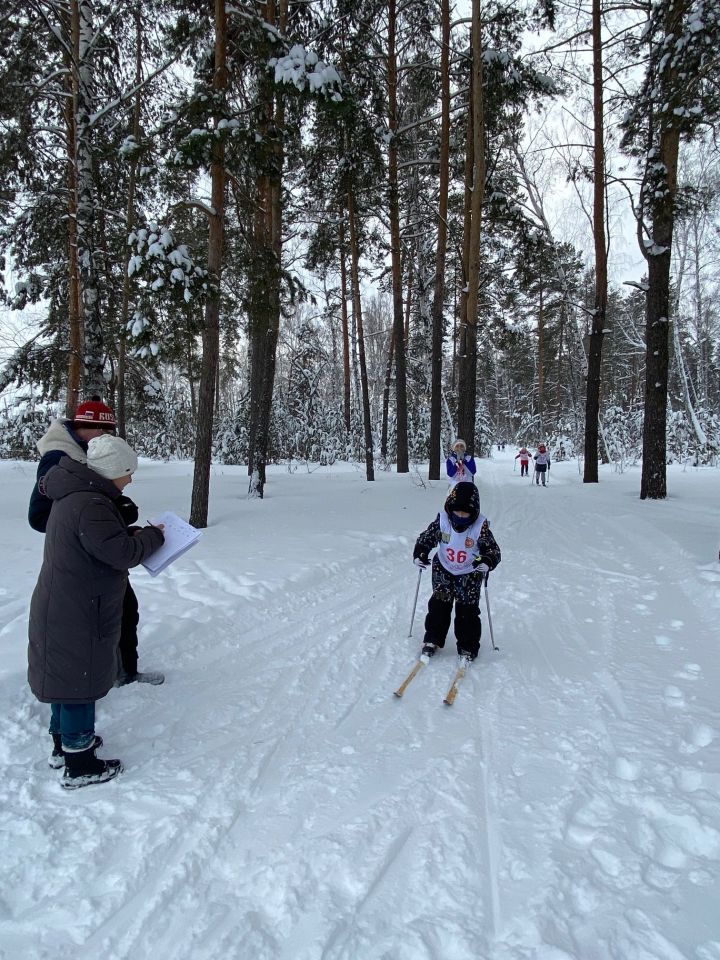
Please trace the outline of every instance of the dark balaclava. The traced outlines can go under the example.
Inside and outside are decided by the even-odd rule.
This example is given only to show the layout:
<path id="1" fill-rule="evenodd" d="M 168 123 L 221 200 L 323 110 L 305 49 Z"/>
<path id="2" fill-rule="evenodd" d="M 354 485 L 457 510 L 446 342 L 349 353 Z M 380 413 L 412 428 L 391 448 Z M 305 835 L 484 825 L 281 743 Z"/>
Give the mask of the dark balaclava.
<path id="1" fill-rule="evenodd" d="M 480 510 L 479 493 L 474 483 L 468 482 L 460 482 L 453 487 L 446 500 L 444 508 L 450 520 L 451 525 L 456 531 L 461 532 L 469 528 L 477 520 Z M 457 516 L 455 512 L 459 510 L 467 512 L 471 515 L 466 518 Z"/>

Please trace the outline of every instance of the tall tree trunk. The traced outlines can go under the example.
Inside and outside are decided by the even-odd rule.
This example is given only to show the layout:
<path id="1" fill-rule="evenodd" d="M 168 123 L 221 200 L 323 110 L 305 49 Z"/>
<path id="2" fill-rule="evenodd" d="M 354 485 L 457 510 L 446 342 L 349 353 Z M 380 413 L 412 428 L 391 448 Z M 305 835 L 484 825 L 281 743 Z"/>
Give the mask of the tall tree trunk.
<path id="1" fill-rule="evenodd" d="M 387 460 L 389 408 L 389 402 L 391 389 L 392 377 L 394 346 L 394 331 L 391 332 L 388 342 L 388 357 L 386 369 L 384 391 L 383 389 L 382 410 L 381 443 L 380 455 L 383 460 Z"/>
<path id="2" fill-rule="evenodd" d="M 93 78 L 92 59 L 94 51 L 93 6 L 91 0 L 72 0 L 73 45 L 75 61 L 77 103 L 75 116 L 77 185 L 77 245 L 84 332 L 84 390 L 87 395 L 103 395 L 105 388 L 103 373 L 103 337 L 99 306 L 95 229 L 97 196 L 95 192 L 93 170 L 93 151 L 91 117 L 93 112 Z"/>
<path id="3" fill-rule="evenodd" d="M 267 479 L 266 474 L 281 306 L 282 224 L 282 177 L 284 158 L 283 131 L 285 118 L 283 102 L 274 96 L 272 86 L 266 78 L 260 95 L 263 100 L 259 128 L 266 143 L 266 168 L 256 180 L 256 209 L 253 242 L 255 247 L 255 276 L 250 304 L 251 360 L 251 387 L 248 472 L 251 477 L 250 492 L 262 498 Z M 277 25 L 280 36 L 286 33 L 287 0 L 269 0 L 265 5 L 265 22 Z"/>
<path id="4" fill-rule="evenodd" d="M 369 390 L 367 371 L 360 289 L 359 260 L 359 239 L 356 218 L 356 210 L 353 189 L 349 187 L 347 196 L 348 204 L 348 219 L 350 239 L 351 269 L 351 275 L 353 302 L 353 312 L 357 330 L 357 334 L 362 400 L 364 428 L 364 442 L 366 469 L 366 479 L 374 482 L 374 466 L 372 429 Z"/>
<path id="5" fill-rule="evenodd" d="M 539 295 L 538 324 L 538 357 L 537 361 L 538 379 L 538 412 L 541 432 L 544 436 L 545 427 L 544 423 L 545 393 L 545 371 L 546 365 L 544 295 L 544 291 L 541 283 Z"/>
<path id="6" fill-rule="evenodd" d="M 470 453 L 474 452 L 476 412 L 477 334 L 481 230 L 481 222 L 485 185 L 485 137 L 480 0 L 472 0 L 472 68 L 471 91 L 472 145 L 472 181 L 466 185 L 466 191 L 470 190 L 469 207 L 469 223 L 466 219 L 465 229 L 469 232 L 467 247 L 467 294 L 465 298 L 464 333 L 464 348 L 460 358 L 458 396 L 458 432 L 465 440 Z"/>
<path id="7" fill-rule="evenodd" d="M 77 111 L 77 75 L 71 56 L 64 55 L 68 79 L 65 106 L 66 142 L 68 162 L 67 167 L 68 212 L 67 223 L 68 251 L 68 318 L 69 336 L 68 381 L 66 404 L 66 417 L 73 418 L 81 398 L 84 344 L 82 313 L 80 301 L 79 272 L 77 249 L 77 169 L 75 119 Z M 75 50 L 75 40 L 79 32 L 77 24 L 77 6 L 70 9 L 65 25 L 71 48 Z"/>
<path id="8" fill-rule="evenodd" d="M 449 0 L 441 0 L 441 54 L 440 77 L 441 115 L 438 220 L 434 291 L 432 310 L 431 398 L 430 422 L 429 479 L 439 480 L 441 464 L 442 368 L 442 357 L 445 326 L 444 318 L 445 272 L 447 245 L 447 222 L 449 175 L 450 97 L 449 62 L 450 23 Z"/>
<path id="9" fill-rule="evenodd" d="M 208 270 L 213 292 L 207 298 L 202 336 L 203 349 L 198 396 L 198 411 L 190 521 L 195 527 L 207 527 L 216 379 L 218 366 L 220 335 L 220 291 L 224 235 L 225 188 L 224 143 L 218 136 L 212 142 L 210 172 L 212 213 L 209 217 Z M 227 81 L 226 54 L 226 19 L 225 0 L 215 0 L 215 32 L 213 92 L 217 102 L 223 102 Z M 221 116 L 216 115 L 213 127 L 217 129 Z"/>
<path id="10" fill-rule="evenodd" d="M 598 483 L 598 432 L 602 362 L 602 350 L 608 297 L 607 247 L 605 231 L 605 171 L 604 116 L 601 0 L 592 0 L 593 78 L 593 161 L 594 183 L 593 228 L 595 259 L 595 301 L 589 342 L 585 422 L 584 466 L 583 482 L 588 483 Z"/>
<path id="11" fill-rule="evenodd" d="M 393 305 L 393 341 L 395 360 L 396 415 L 397 473 L 409 472 L 408 457 L 406 357 L 402 295 L 402 273 L 398 173 L 397 130 L 398 126 L 397 109 L 396 5 L 396 0 L 388 0 L 388 118 L 390 139 L 388 155 L 389 205 Z"/>
<path id="12" fill-rule="evenodd" d="M 116 411 L 118 424 L 118 433 L 121 437 L 126 438 L 126 352 L 130 297 L 130 278 L 128 273 L 131 251 L 130 245 L 126 244 L 124 261 L 120 326 L 118 340 L 117 399 Z M 139 87 L 142 79 L 142 19 L 140 2 L 137 0 L 134 9 L 136 43 L 135 76 L 135 84 L 138 89 L 135 95 L 132 120 L 132 132 L 135 144 L 139 144 L 140 130 L 141 94 Z M 135 221 L 135 198 L 138 158 L 134 152 L 130 159 L 126 221 L 126 232 L 129 236 Z"/>
<path id="13" fill-rule="evenodd" d="M 341 286 L 341 311 L 342 333 L 343 365 L 343 401 L 344 421 L 346 433 L 349 434 L 351 429 L 351 383 L 349 330 L 348 319 L 348 307 L 346 251 L 344 229 L 343 223 L 340 224 L 340 264 Z"/>
<path id="14" fill-rule="evenodd" d="M 646 368 L 641 499 L 664 499 L 667 495 L 666 472 L 666 431 L 669 354 L 670 274 L 680 136 L 679 122 L 672 109 L 680 98 L 680 84 L 677 67 L 673 65 L 671 57 L 665 57 L 661 75 L 658 79 L 657 110 L 656 122 L 659 130 L 656 150 L 648 155 L 646 177 L 643 188 L 646 193 L 645 201 L 650 211 L 650 244 L 641 243 L 648 262 L 648 284 L 646 302 Z M 665 49 L 674 49 L 682 37 L 685 19 L 689 9 L 689 0 L 677 0 L 667 4 L 665 15 Z"/>

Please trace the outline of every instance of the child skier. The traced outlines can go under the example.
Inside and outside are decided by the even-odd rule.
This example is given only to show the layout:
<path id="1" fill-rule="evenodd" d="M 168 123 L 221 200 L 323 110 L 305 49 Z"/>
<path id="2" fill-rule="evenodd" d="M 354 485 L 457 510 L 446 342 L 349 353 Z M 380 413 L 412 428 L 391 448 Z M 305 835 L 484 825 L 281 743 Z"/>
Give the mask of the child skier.
<path id="1" fill-rule="evenodd" d="M 432 580 L 433 592 L 428 604 L 422 655 L 432 656 L 438 648 L 443 648 L 450 625 L 453 603 L 455 607 L 454 629 L 458 654 L 472 662 L 477 656 L 480 644 L 481 626 L 479 611 L 479 597 L 483 576 L 498 565 L 501 559 L 500 549 L 489 529 L 489 522 L 480 512 L 479 494 L 475 484 L 468 482 L 461 482 L 453 486 L 446 500 L 443 510 L 418 537 L 413 554 L 414 563 L 424 569 L 430 564 L 429 553 L 437 547 L 438 551 L 432 561 Z"/>
<path id="2" fill-rule="evenodd" d="M 467 454 L 465 441 L 461 439 L 456 439 L 453 445 L 452 453 L 447 459 L 446 464 L 447 474 L 451 481 L 451 485 L 461 482 L 468 481 L 474 483 L 474 476 L 476 472 L 476 464 L 473 457 Z"/>
<path id="3" fill-rule="evenodd" d="M 521 477 L 528 475 L 529 469 L 529 462 L 532 456 L 529 450 L 524 445 L 514 459 L 516 460 L 520 457 L 521 473 Z"/>
<path id="4" fill-rule="evenodd" d="M 544 444 L 538 445 L 538 453 L 534 456 L 535 464 L 535 481 L 538 486 L 542 479 L 542 485 L 546 486 L 546 471 L 549 472 L 550 466 L 550 456 Z"/>

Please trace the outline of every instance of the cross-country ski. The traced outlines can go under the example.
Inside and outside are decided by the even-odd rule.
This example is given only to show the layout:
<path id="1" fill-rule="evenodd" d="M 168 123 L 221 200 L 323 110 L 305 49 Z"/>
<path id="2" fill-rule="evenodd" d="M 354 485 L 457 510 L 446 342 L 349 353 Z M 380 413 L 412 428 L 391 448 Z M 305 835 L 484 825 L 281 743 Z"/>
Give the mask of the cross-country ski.
<path id="1" fill-rule="evenodd" d="M 400 686 L 394 691 L 394 695 L 399 698 L 401 698 L 410 684 L 415 678 L 423 667 L 429 662 L 429 658 L 421 656 Z"/>
<path id="2" fill-rule="evenodd" d="M 465 677 L 469 666 L 470 660 L 461 657 L 461 661 L 456 670 L 454 677 L 443 702 L 449 706 L 454 703 L 458 693 L 460 684 Z"/>

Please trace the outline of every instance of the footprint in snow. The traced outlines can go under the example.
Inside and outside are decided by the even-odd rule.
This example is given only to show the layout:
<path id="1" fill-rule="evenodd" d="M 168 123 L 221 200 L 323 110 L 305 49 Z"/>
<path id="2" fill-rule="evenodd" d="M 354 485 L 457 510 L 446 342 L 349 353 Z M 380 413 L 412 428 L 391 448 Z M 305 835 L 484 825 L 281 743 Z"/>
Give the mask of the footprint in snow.
<path id="1" fill-rule="evenodd" d="M 641 764 L 623 757 L 617 757 L 615 761 L 614 773 L 617 778 L 627 781 L 634 781 L 639 778 L 641 769 Z"/>
<path id="2" fill-rule="evenodd" d="M 700 665 L 693 663 L 686 663 L 681 671 L 678 671 L 674 676 L 680 679 L 689 679 L 693 680 L 698 679 L 702 671 Z"/>
<path id="3" fill-rule="evenodd" d="M 683 707 L 685 704 L 683 693 L 679 688 L 673 685 L 669 685 L 665 688 L 664 695 L 666 705 L 675 708 Z"/>

